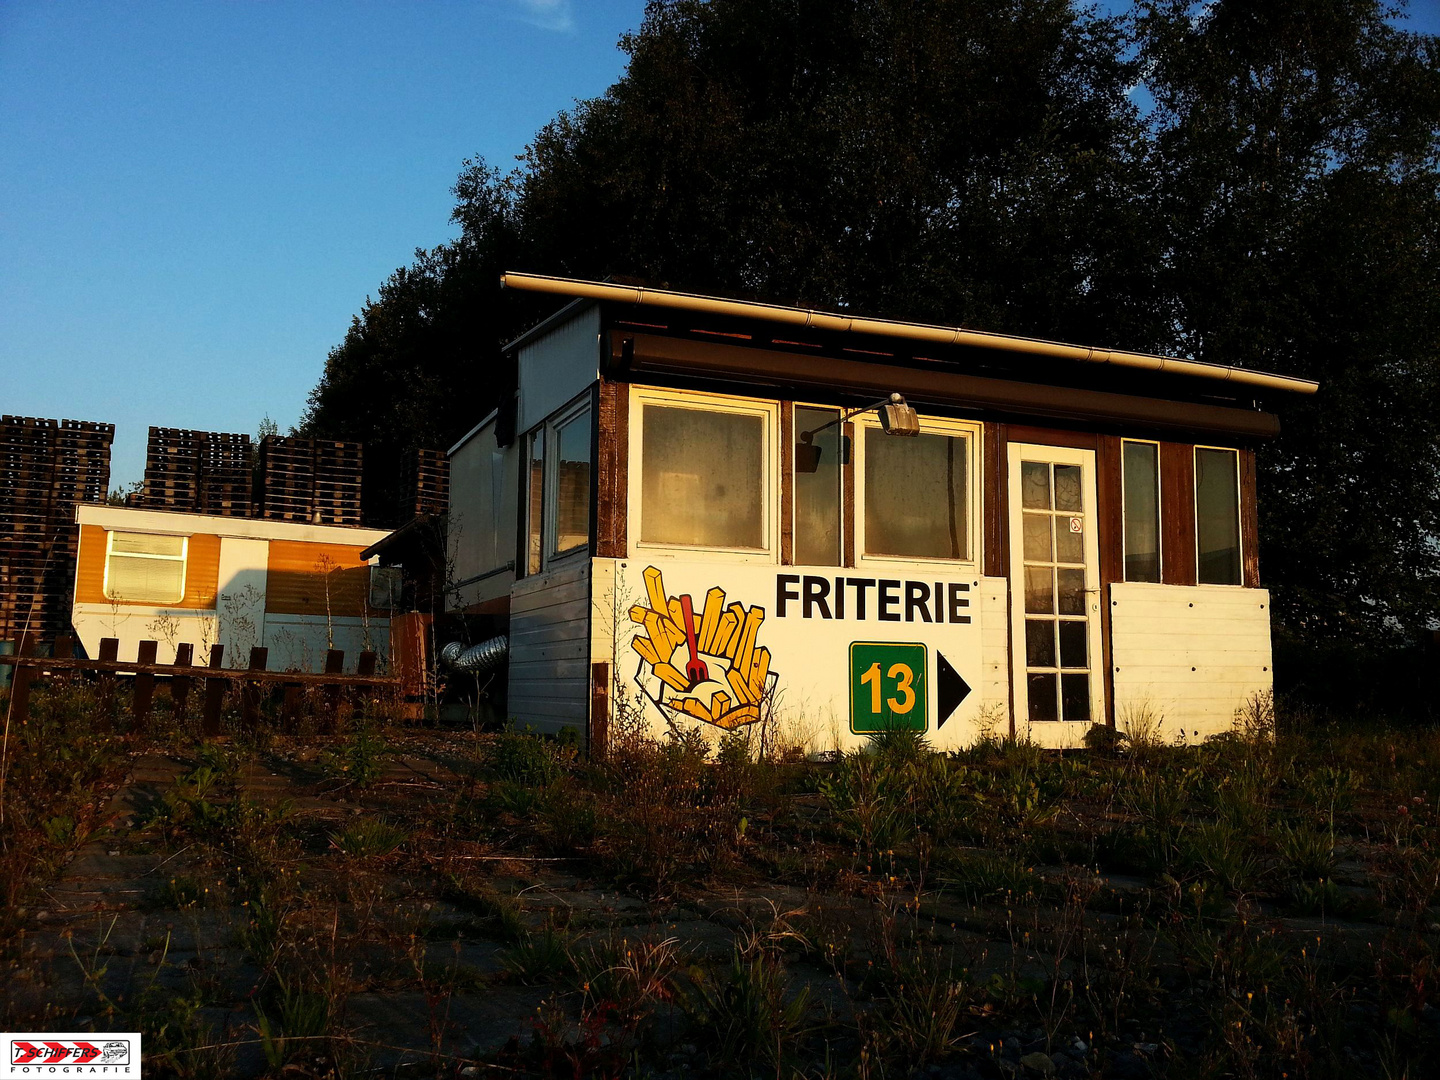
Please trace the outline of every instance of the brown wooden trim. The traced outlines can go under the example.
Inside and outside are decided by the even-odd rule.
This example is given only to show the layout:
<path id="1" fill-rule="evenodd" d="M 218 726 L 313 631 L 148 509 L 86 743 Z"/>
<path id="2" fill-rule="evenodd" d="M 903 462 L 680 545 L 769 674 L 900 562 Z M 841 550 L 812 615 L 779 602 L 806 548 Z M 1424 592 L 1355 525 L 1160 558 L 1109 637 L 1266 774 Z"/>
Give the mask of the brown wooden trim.
<path id="1" fill-rule="evenodd" d="M 628 413 L 629 385 L 601 380 L 598 390 L 596 445 L 596 530 L 595 555 L 602 558 L 625 558 L 628 554 L 628 464 L 629 452 Z"/>
<path id="2" fill-rule="evenodd" d="M 780 401 L 779 414 L 780 512 L 780 561 L 782 565 L 794 565 L 794 401 Z"/>
<path id="3" fill-rule="evenodd" d="M 834 393 L 872 396 L 882 390 L 899 391 L 916 402 L 1001 411 L 1015 415 L 1071 421 L 1137 425 L 1180 432 L 1221 432 L 1253 438 L 1269 438 L 1279 433 L 1278 417 L 1251 409 L 1064 386 L 1056 386 L 964 374 L 958 371 L 903 367 L 898 365 L 641 334 L 636 334 L 626 351 L 629 358 L 628 373 L 662 373 L 743 383 L 753 390 L 763 386 L 785 387 L 785 397 L 796 397 L 798 387 L 818 387 Z"/>
<path id="4" fill-rule="evenodd" d="M 1096 457 L 1098 543 L 1100 555 L 1100 598 L 1102 633 L 1102 653 L 1105 721 L 1110 727 L 1115 727 L 1115 701 L 1111 619 L 1111 585 L 1123 579 L 1123 497 L 1121 439 L 1115 436 L 1101 436 Z"/>
<path id="5" fill-rule="evenodd" d="M 983 491 L 983 538 L 984 574 L 993 577 L 1007 576 L 1008 565 L 1007 490 L 1007 427 L 1004 423 L 986 422 L 983 429 L 981 463 Z"/>
<path id="6" fill-rule="evenodd" d="M 1054 428 L 1018 425 L 1008 425 L 1007 441 L 1093 450 L 1097 449 L 1099 436 L 1091 432 L 1083 432 Z"/>
<path id="7" fill-rule="evenodd" d="M 1241 526 L 1241 541 L 1243 565 L 1243 583 L 1246 587 L 1257 588 L 1261 586 L 1259 560 L 1258 488 L 1256 455 L 1254 449 L 1241 449 L 1239 453 L 1240 472 Z"/>
<path id="8" fill-rule="evenodd" d="M 1162 581 L 1167 584 L 1194 585 L 1197 578 L 1195 525 L 1193 444 L 1162 442 L 1160 446 L 1162 561 Z"/>
<path id="9" fill-rule="evenodd" d="M 841 425 L 842 439 L 849 441 L 851 452 L 848 460 L 842 460 L 842 528 L 843 562 L 846 567 L 855 567 L 857 535 L 860 527 L 856 519 L 856 503 L 854 453 L 854 423 L 846 422 Z"/>
<path id="10" fill-rule="evenodd" d="M 587 742 L 587 751 L 592 758 L 603 759 L 608 748 L 608 735 L 610 712 L 610 663 L 603 661 L 591 663 L 592 676 L 589 727 Z"/>

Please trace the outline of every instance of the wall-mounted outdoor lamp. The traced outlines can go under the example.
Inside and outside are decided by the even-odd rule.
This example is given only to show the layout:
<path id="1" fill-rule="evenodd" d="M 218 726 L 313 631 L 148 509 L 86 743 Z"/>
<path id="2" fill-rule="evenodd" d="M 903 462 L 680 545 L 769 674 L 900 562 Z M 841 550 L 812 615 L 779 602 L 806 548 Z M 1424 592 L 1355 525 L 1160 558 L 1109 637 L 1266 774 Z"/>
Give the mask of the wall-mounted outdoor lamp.
<path id="1" fill-rule="evenodd" d="M 850 419 L 860 413 L 875 409 L 884 434 L 914 437 L 920 434 L 919 420 L 915 410 L 907 404 L 903 396 L 897 392 L 878 401 L 844 413 L 835 419 L 815 429 L 800 433 L 800 441 L 795 447 L 795 467 L 797 472 L 812 473 L 817 471 L 821 456 L 821 448 L 812 444 L 813 437 L 825 429 Z M 842 460 L 849 456 L 842 447 Z"/>

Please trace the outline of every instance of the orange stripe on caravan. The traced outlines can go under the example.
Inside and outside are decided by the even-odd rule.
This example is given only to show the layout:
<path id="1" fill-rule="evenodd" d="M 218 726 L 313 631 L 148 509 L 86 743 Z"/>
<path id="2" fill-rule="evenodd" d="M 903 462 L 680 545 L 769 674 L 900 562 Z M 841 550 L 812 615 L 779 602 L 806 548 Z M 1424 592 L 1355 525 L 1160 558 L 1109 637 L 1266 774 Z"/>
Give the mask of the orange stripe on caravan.
<path id="1" fill-rule="evenodd" d="M 188 538 L 185 580 L 185 595 L 179 603 L 170 606 L 176 608 L 214 610 L 218 584 L 220 536 L 199 533 Z M 108 530 L 96 525 L 81 525 L 77 558 L 75 603 L 129 606 L 122 601 L 113 601 L 104 595 L 104 580 Z M 139 606 L 154 606 L 148 603 Z"/>
<path id="2" fill-rule="evenodd" d="M 266 613 L 323 616 L 362 616 L 368 597 L 369 565 L 359 558 L 362 547 L 308 542 L 271 540 L 269 546 L 266 591 Z"/>

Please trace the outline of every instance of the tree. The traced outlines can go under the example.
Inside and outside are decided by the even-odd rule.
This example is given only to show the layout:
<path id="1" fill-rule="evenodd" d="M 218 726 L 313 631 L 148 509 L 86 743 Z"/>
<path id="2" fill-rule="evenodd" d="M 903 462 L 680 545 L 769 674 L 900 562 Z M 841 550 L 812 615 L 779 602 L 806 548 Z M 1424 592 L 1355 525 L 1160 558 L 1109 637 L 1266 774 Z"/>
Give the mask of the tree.
<path id="1" fill-rule="evenodd" d="M 1138 25 L 1147 83 L 1157 103 L 1153 154 L 1163 182 L 1157 207 L 1171 243 L 1157 272 L 1161 291 L 1174 306 L 1176 352 L 1218 362 L 1293 373 L 1321 380 L 1321 394 L 1285 408 L 1283 435 L 1260 454 L 1263 570 L 1274 589 L 1280 630 L 1303 640 L 1369 643 L 1414 635 L 1435 617 L 1440 596 L 1436 539 L 1440 534 L 1440 203 L 1440 51 L 1435 40 L 1401 32 L 1387 21 L 1395 13 L 1372 0 L 1278 0 L 1204 5 L 1169 0 L 1144 5 Z"/>
<path id="2" fill-rule="evenodd" d="M 1372 0 L 1140 0 L 1130 18 L 1110 17 L 1055 0 L 651 0 L 641 29 L 621 41 L 630 61 L 618 83 L 544 126 L 511 176 L 470 160 L 454 188 L 461 237 L 394 273 L 331 355 L 304 424 L 315 433 L 366 440 L 368 460 L 424 443 L 443 446 L 486 412 L 510 377 L 499 365 L 499 344 L 534 321 L 536 300 L 498 289 L 498 273 L 509 268 L 596 278 L 637 277 L 655 285 L 1172 353 L 1320 378 L 1322 395 L 1286 408 L 1283 436 L 1261 454 L 1264 557 L 1283 632 L 1311 641 L 1411 637 L 1437 615 L 1436 536 L 1440 534 L 1440 266 L 1440 52 L 1435 39 L 1396 30 L 1393 11 Z"/>

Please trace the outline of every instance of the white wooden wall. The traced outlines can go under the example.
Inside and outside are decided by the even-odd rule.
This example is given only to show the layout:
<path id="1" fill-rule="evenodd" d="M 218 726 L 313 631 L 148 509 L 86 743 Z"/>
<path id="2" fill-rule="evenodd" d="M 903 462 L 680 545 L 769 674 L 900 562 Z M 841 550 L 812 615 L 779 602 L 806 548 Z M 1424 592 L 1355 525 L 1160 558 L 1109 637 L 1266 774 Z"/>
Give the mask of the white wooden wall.
<path id="1" fill-rule="evenodd" d="M 1196 742 L 1231 729 L 1237 711 L 1254 695 L 1271 690 L 1273 683 L 1270 629 L 1270 598 L 1267 590 L 1216 586 L 1182 586 L 1118 582 L 1111 586 L 1111 635 L 1117 728 L 1123 730 L 1145 713 L 1160 720 L 1159 737 L 1167 742 Z"/>

